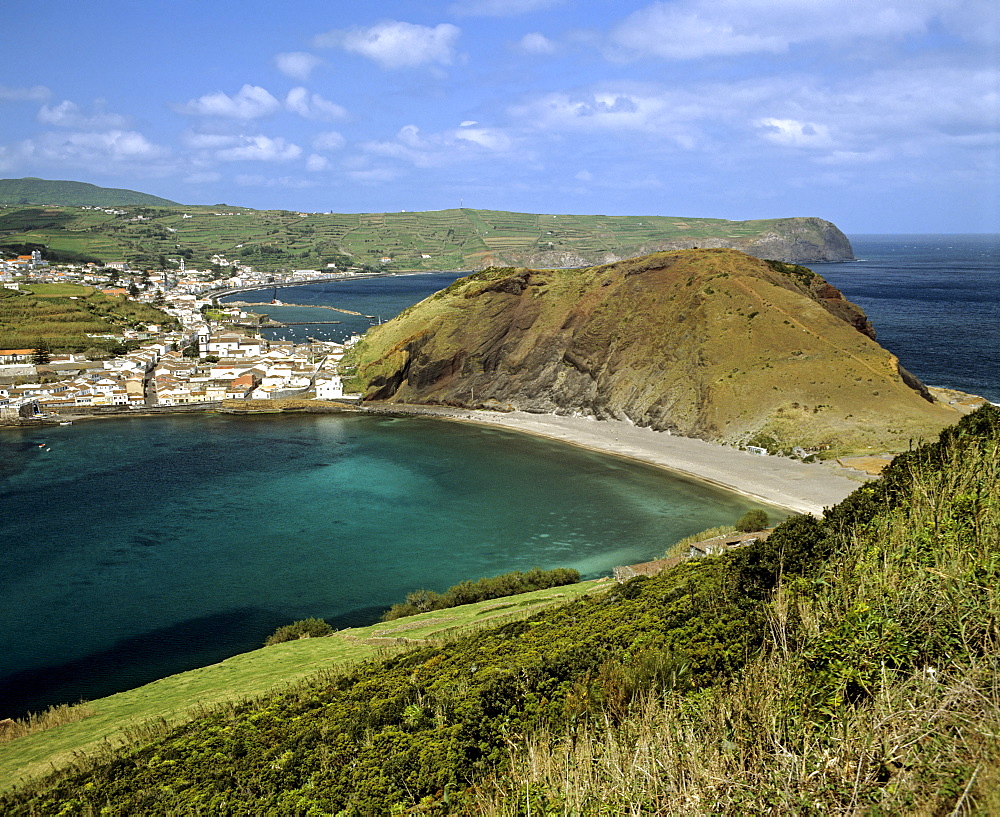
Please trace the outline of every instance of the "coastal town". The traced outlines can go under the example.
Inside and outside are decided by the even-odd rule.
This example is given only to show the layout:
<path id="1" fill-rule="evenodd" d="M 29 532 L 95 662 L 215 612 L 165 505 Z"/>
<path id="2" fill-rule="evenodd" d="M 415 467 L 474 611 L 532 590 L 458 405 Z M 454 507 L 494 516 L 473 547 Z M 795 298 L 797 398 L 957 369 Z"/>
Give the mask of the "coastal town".
<path id="1" fill-rule="evenodd" d="M 69 422 L 81 413 L 117 413 L 185 406 L 211 408 L 243 400 L 264 408 L 266 401 L 287 398 L 326 400 L 353 400 L 358 396 L 344 394 L 338 366 L 346 348 L 359 338 L 352 336 L 341 343 L 311 339 L 306 343 L 267 339 L 260 330 L 262 318 L 240 306 L 219 304 L 221 295 L 351 277 L 359 273 L 348 271 L 260 272 L 217 255 L 210 270 L 185 269 L 183 258 L 178 268 L 165 271 L 133 271 L 126 263 L 50 265 L 36 252 L 0 262 L 0 287 L 16 290 L 39 284 L 75 284 L 92 287 L 103 293 L 154 305 L 177 322 L 172 326 L 154 324 L 127 329 L 114 337 L 126 351 L 118 356 L 48 353 L 32 348 L 0 349 L 0 422 L 43 420 Z M 220 266 L 227 274 L 219 278 Z"/>

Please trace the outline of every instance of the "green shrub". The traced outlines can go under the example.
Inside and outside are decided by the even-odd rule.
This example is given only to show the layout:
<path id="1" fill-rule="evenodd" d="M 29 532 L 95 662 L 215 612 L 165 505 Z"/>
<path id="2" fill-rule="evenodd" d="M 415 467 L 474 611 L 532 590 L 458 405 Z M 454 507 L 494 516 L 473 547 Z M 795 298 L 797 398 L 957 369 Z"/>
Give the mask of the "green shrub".
<path id="1" fill-rule="evenodd" d="M 750 532 L 762 530 L 769 526 L 769 518 L 767 513 L 761 509 L 753 509 L 745 513 L 735 524 L 736 530 L 740 532 Z"/>
<path id="2" fill-rule="evenodd" d="M 332 633 L 333 629 L 325 620 L 316 618 L 308 618 L 280 627 L 265 641 L 264 646 L 268 646 L 302 638 L 327 636 Z"/>
<path id="3" fill-rule="evenodd" d="M 383 614 L 382 621 L 389 621 L 434 610 L 445 609 L 462 605 L 580 582 L 580 572 L 567 568 L 557 568 L 547 571 L 535 567 L 525 573 L 515 571 L 497 576 L 482 578 L 477 581 L 466 580 L 450 588 L 441 594 L 422 589 L 409 593 L 404 603 L 396 604 Z"/>

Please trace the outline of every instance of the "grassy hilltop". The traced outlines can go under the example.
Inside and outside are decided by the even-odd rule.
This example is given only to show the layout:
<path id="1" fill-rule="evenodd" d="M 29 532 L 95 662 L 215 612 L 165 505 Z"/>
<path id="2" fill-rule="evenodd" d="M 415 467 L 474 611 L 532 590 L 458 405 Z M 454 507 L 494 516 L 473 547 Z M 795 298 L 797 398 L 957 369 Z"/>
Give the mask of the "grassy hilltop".
<path id="1" fill-rule="evenodd" d="M 849 242 L 833 224 L 812 217 L 747 221 L 640 216 L 543 215 L 468 209 L 408 213 L 318 214 L 258 210 L 229 206 L 157 206 L 149 205 L 115 207 L 122 212 L 54 206 L 0 206 L 0 251 L 25 252 L 37 247 L 48 260 L 127 261 L 136 268 L 174 266 L 181 255 L 190 266 L 207 267 L 216 253 L 262 270 L 324 269 L 328 265 L 381 267 L 388 270 L 476 270 L 494 264 L 576 267 L 641 255 L 658 250 L 688 247 L 734 247 L 758 256 L 796 262 L 853 259 Z"/>
<path id="2" fill-rule="evenodd" d="M 317 678 L 290 691 L 217 707 L 183 725 L 135 730 L 128 748 L 112 749 L 0 798 L 6 814 L 95 813 L 458 814 L 477 815 L 677 813 L 922 814 L 997 813 L 1000 804 L 1000 472 L 1000 410 L 988 405 L 941 434 L 939 441 L 898 457 L 879 481 L 863 486 L 821 519 L 793 516 L 763 541 L 567 603 L 523 620 Z M 289 655 L 323 639 L 277 645 Z"/>
<path id="3" fill-rule="evenodd" d="M 930 437 L 959 417 L 954 409 L 934 401 L 893 355 L 878 345 L 864 313 L 806 267 L 761 261 L 732 249 L 660 253 L 615 264 L 578 270 L 492 269 L 463 278 L 383 325 L 370 330 L 343 362 L 355 372 L 352 386 L 370 400 L 554 412 L 582 412 L 601 418 L 627 418 L 640 425 L 728 443 L 754 443 L 773 449 L 829 447 L 831 453 L 891 448 L 905 449 L 911 439 Z"/>
<path id="4" fill-rule="evenodd" d="M 77 181 L 47 180 L 31 177 L 17 179 L 0 179 L 0 204 L 28 205 L 33 204 L 78 206 L 85 205 L 109 207 L 135 205 L 146 206 L 173 206 L 178 203 L 159 197 L 127 189 L 105 188 Z"/>

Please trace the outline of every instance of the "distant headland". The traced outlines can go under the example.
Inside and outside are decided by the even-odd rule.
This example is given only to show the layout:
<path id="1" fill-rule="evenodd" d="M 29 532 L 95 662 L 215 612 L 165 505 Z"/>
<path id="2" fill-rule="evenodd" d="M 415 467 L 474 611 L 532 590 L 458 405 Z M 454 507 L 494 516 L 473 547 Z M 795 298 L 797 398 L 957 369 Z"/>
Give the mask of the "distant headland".
<path id="1" fill-rule="evenodd" d="M 384 271 L 476 270 L 495 265 L 565 268 L 604 264 L 661 251 L 697 248 L 731 248 L 757 257 L 795 263 L 853 261 L 851 243 L 835 225 L 820 218 L 802 217 L 736 221 L 699 217 L 536 214 L 466 208 L 435 211 L 343 214 L 250 209 L 229 205 L 183 205 L 136 191 L 102 188 L 77 182 L 32 179 L 0 179 L 0 246 L 22 250 L 26 246 L 65 250 L 106 262 L 128 262 L 134 269 L 162 265 L 171 257 L 183 256 L 189 266 L 248 264 L 259 270 L 355 268 Z"/>

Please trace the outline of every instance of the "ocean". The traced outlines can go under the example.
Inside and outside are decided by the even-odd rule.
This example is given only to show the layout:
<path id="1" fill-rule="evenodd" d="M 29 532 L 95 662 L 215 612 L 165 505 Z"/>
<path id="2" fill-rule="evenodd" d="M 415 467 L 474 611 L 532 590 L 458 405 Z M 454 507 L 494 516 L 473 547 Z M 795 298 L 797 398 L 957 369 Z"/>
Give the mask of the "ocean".
<path id="1" fill-rule="evenodd" d="M 815 270 L 840 289 L 847 298 L 863 308 L 874 325 L 879 343 L 898 356 L 903 365 L 928 385 L 959 389 L 1000 403 L 1000 234 L 976 234 L 968 235 L 849 235 L 857 262 L 812 265 Z"/>
<path id="2" fill-rule="evenodd" d="M 230 416 L 200 415 L 79 422 L 69 427 L 0 430 L 0 656 L 0 719 L 61 702 L 99 697 L 259 647 L 274 628 L 313 615 L 340 627 L 368 624 L 415 588 L 442 590 L 463 580 L 534 568 L 572 567 L 588 578 L 608 574 L 614 566 L 653 559 L 683 536 L 736 519 L 756 504 L 740 496 L 649 467 L 531 436 L 431 419 L 343 415 Z"/>
<path id="3" fill-rule="evenodd" d="M 686 534 L 734 520 L 752 505 L 743 498 L 651 468 L 524 435 L 421 418 L 351 417 L 235 417 L 208 415 L 99 421 L 39 430 L 0 429 L 0 718 L 108 694 L 258 647 L 275 627 L 308 616 L 324 617 L 339 627 L 371 623 L 382 610 L 419 587 L 440 591 L 460 580 L 531 567 L 575 567 L 588 577 L 606 574 L 615 566 L 649 559 Z M 969 391 L 1000 402 L 1000 243 L 997 236 L 851 236 L 857 262 L 818 265 L 814 268 L 868 312 L 881 342 L 926 383 Z M 342 307 L 385 319 L 452 282 L 459 273 L 436 273 L 278 289 L 281 301 Z M 344 323 L 288 328 L 301 336 L 363 331 L 370 322 L 344 315 Z M 330 310 L 267 306 L 292 320 L 340 320 Z M 239 300 L 271 300 L 269 291 L 236 295 Z"/>

